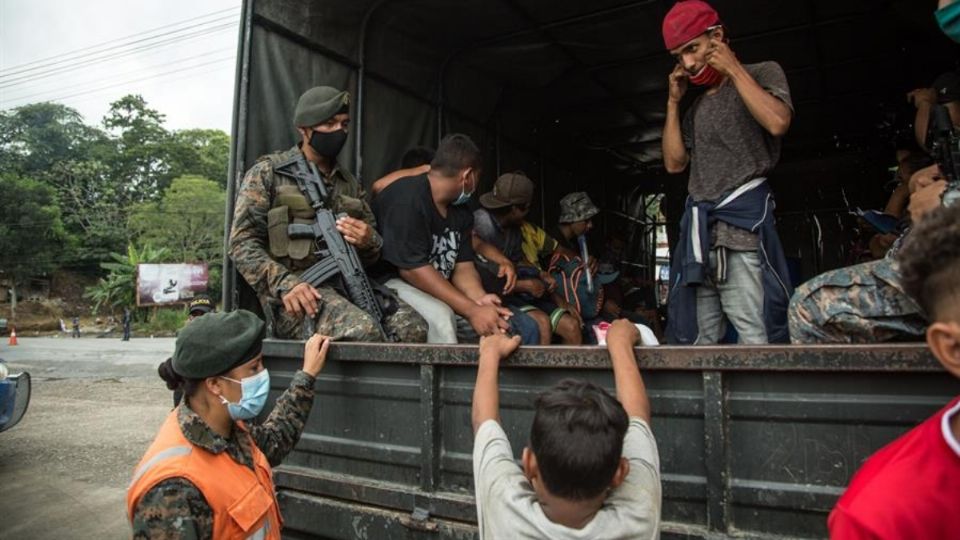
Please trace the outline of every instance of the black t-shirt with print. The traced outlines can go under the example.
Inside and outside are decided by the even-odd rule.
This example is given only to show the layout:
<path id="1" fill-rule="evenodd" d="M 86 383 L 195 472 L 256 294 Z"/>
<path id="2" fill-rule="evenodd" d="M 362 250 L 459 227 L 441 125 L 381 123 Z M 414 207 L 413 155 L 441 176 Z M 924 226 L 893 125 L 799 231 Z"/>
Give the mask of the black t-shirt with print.
<path id="1" fill-rule="evenodd" d="M 473 217 L 467 206 L 449 206 L 446 218 L 441 215 L 434 204 L 429 181 L 426 174 L 392 183 L 375 198 L 373 207 L 380 233 L 383 239 L 382 258 L 383 264 L 378 269 L 381 279 L 386 275 L 395 276 L 398 269 L 414 269 L 430 264 L 447 279 L 451 278 L 455 265 L 460 262 L 473 261 L 474 257 L 471 241 L 471 230 L 473 226 Z"/>

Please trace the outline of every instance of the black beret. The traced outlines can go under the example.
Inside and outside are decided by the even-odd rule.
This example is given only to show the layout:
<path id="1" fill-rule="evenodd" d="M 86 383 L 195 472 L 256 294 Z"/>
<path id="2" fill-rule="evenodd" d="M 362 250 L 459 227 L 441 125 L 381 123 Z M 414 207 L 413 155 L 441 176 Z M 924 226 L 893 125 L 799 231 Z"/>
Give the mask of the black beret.
<path id="1" fill-rule="evenodd" d="M 294 126 L 299 127 L 310 127 L 321 123 L 340 113 L 349 112 L 349 93 L 332 87 L 322 86 L 309 89 L 300 96 L 294 114 Z"/>
<path id="2" fill-rule="evenodd" d="M 243 309 L 231 312 L 210 313 L 196 319 L 184 327 L 178 335 L 173 356 L 173 369 L 180 376 L 189 379 L 199 379 L 219 375 L 241 364 L 251 360 L 260 353 L 265 332 L 265 323 L 252 313 Z"/>

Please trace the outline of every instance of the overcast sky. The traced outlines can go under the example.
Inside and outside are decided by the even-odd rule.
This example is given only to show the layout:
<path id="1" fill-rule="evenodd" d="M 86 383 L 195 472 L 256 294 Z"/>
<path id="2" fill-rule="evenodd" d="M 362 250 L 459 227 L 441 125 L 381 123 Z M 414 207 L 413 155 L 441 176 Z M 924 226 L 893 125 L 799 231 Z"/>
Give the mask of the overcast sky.
<path id="1" fill-rule="evenodd" d="M 0 0 L 0 111 L 39 101 L 57 101 L 78 110 L 89 124 L 99 124 L 111 102 L 129 93 L 141 94 L 151 107 L 165 114 L 167 129 L 215 128 L 230 132 L 233 86 L 241 0 Z"/>

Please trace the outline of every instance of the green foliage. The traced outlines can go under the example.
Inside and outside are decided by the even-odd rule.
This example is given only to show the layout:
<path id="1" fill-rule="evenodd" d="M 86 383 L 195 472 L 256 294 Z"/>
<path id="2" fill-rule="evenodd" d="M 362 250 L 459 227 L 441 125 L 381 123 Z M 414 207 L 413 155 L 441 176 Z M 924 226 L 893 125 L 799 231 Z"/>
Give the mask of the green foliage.
<path id="1" fill-rule="evenodd" d="M 0 249 L 0 272 L 11 276 L 18 285 L 31 276 L 49 273 L 58 267 L 58 256 L 68 241 L 56 202 L 56 194 L 53 189 L 37 181 L 3 172 L 0 176 Z"/>
<path id="2" fill-rule="evenodd" d="M 122 251 L 144 231 L 129 231 L 130 216 L 134 209 L 147 209 L 150 204 L 165 205 L 161 198 L 176 178 L 193 175 L 213 179 L 221 188 L 225 186 L 230 144 L 229 136 L 220 130 L 194 129 L 170 132 L 164 126 L 164 115 L 150 107 L 140 95 L 128 95 L 114 102 L 103 120 L 103 129 L 86 125 L 77 111 L 58 103 L 38 103 L 0 112 L 0 172 L 41 181 L 54 189 L 67 238 L 59 260 L 63 265 L 94 264 L 109 259 L 109 253 Z M 209 239 L 205 234 L 203 240 L 185 246 L 182 240 L 176 251 L 193 259 L 207 259 Z M 217 227 L 213 234 L 219 238 L 222 234 L 222 215 L 215 223 L 191 224 Z M 157 241 L 156 235 L 148 235 L 143 239 Z M 218 246 L 215 259 L 220 258 Z"/>
<path id="3" fill-rule="evenodd" d="M 214 181 L 195 176 L 184 176 L 174 180 L 159 202 L 148 202 L 137 205 L 130 216 L 129 227 L 131 231 L 141 243 L 148 243 L 166 249 L 177 262 L 206 262 L 217 265 L 222 259 L 222 250 L 225 206 L 225 193 Z"/>
<path id="4" fill-rule="evenodd" d="M 103 147 L 110 146 L 106 134 L 97 128 L 85 125 L 80 114 L 73 109 L 57 103 L 43 102 L 23 106 L 12 110 L 0 112 L 0 170 L 45 182 L 56 188 L 56 175 L 50 173 L 56 163 L 64 161 L 84 161 L 109 152 Z"/>
<path id="5" fill-rule="evenodd" d="M 167 144 L 166 158 L 169 164 L 169 177 L 174 178 L 187 175 L 194 175 L 214 180 L 222 188 L 226 188 L 230 147 L 230 136 L 220 130 L 206 129 L 191 129 L 173 132 Z"/>
<path id="6" fill-rule="evenodd" d="M 119 185 L 124 191 L 127 198 L 134 203 L 152 199 L 160 192 L 160 180 L 169 170 L 163 159 L 166 143 L 169 135 L 163 126 L 165 116 L 157 111 L 148 107 L 141 95 L 127 95 L 112 104 L 102 123 L 111 134 L 116 135 L 117 152 L 107 158 L 107 162 L 116 177 L 121 181 Z"/>
<path id="7" fill-rule="evenodd" d="M 126 254 L 110 253 L 111 262 L 100 263 L 101 268 L 108 272 L 107 276 L 99 280 L 97 284 L 86 289 L 85 296 L 94 301 L 94 313 L 98 313 L 103 307 L 108 312 L 114 312 L 125 307 L 133 307 L 136 303 L 136 275 L 137 265 L 143 263 L 156 263 L 167 262 L 169 258 L 167 250 L 160 248 L 154 248 L 148 244 L 138 250 L 132 243 L 128 248 Z"/>
<path id="8" fill-rule="evenodd" d="M 137 332 L 154 335 L 161 334 L 171 334 L 175 333 L 185 325 L 188 315 L 185 309 L 179 307 L 175 308 L 161 308 L 157 309 L 154 316 L 148 318 L 148 320 L 136 324 L 135 328 Z"/>

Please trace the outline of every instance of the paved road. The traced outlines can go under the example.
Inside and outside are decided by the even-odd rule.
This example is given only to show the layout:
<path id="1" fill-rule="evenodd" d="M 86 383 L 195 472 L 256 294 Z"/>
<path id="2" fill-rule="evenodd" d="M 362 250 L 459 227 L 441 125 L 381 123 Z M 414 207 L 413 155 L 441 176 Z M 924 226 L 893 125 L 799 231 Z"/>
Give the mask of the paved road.
<path id="1" fill-rule="evenodd" d="M 139 339 L 123 342 L 117 339 L 21 338 L 15 348 L 0 343 L 0 357 L 7 361 L 13 372 L 28 370 L 34 378 L 33 398 L 22 422 L 0 436 L 0 539 L 129 538 L 129 530 L 125 515 L 125 489 L 131 473 L 171 406 L 171 394 L 156 374 L 156 365 L 173 352 L 173 338 Z"/>

